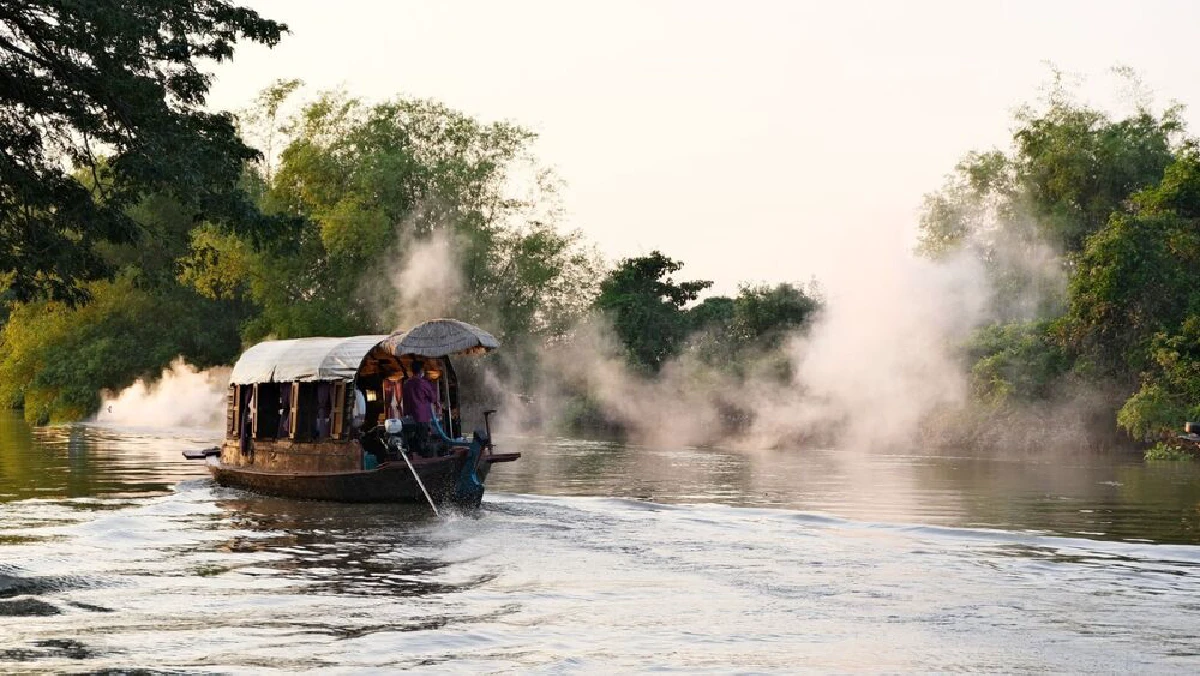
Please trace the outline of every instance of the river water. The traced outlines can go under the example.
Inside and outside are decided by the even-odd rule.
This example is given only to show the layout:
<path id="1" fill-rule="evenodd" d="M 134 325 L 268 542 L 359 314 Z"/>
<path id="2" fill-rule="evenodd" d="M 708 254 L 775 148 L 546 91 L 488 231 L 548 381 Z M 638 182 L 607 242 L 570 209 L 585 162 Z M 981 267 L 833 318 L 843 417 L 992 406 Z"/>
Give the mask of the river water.
<path id="1" fill-rule="evenodd" d="M 502 450 L 522 450 L 524 459 L 494 469 L 482 511 L 434 518 L 420 506 L 343 505 L 275 499 L 218 487 L 179 451 L 213 445 L 213 434 L 79 425 L 31 430 L 13 415 L 0 414 L 0 672 L 292 672 L 300 670 L 498 672 L 1010 672 L 1196 673 L 1200 667 L 1200 472 L 1193 464 L 1148 464 L 1127 456 L 1061 455 L 1040 460 L 942 455 L 653 448 L 568 439 L 509 439 Z"/>

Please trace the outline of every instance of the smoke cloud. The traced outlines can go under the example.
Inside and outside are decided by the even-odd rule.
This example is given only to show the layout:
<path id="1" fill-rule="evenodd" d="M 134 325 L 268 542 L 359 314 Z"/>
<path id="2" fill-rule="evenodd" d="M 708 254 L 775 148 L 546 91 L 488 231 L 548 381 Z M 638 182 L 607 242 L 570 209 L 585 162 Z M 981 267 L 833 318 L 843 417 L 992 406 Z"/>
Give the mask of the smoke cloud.
<path id="1" fill-rule="evenodd" d="M 870 235 L 820 243 L 836 262 L 828 279 L 821 280 L 826 305 L 807 329 L 793 333 L 776 352 L 745 355 L 735 370 L 716 368 L 687 350 L 652 378 L 629 369 L 618 345 L 602 319 L 594 316 L 576 327 L 570 340 L 543 347 L 532 390 L 517 396 L 504 379 L 494 375 L 488 381 L 498 392 L 507 427 L 546 432 L 578 416 L 582 405 L 603 425 L 619 427 L 633 441 L 648 445 L 720 445 L 726 448 L 756 449 L 820 445 L 851 450 L 919 447 L 934 443 L 969 444 L 982 426 L 969 424 L 989 417 L 970 397 L 970 367 L 964 347 L 975 330 L 991 322 L 1038 318 L 1061 300 L 1066 280 L 1055 252 L 1038 240 L 990 241 L 991 258 L 982 258 L 970 247 L 936 261 L 917 256 L 902 238 Z M 1005 441 L 1083 443 L 1086 413 L 1096 407 L 1094 395 L 1068 392 L 1052 407 L 1006 413 Z M 778 375 L 780 362 L 788 365 L 784 377 Z"/>
<path id="2" fill-rule="evenodd" d="M 719 444 L 728 448 L 756 449 L 821 445 L 848 449 L 911 448 L 931 439 L 930 420 L 966 429 L 963 414 L 969 407 L 969 368 L 962 347 L 977 327 L 1017 311 L 1034 317 L 1048 297 L 1061 296 L 1063 280 L 1054 253 L 1036 243 L 991 244 L 997 259 L 1034 283 L 1025 285 L 1015 304 L 997 305 L 993 271 L 966 247 L 961 254 L 936 261 L 918 257 L 898 238 L 855 237 L 851 246 L 847 240 L 818 243 L 838 262 L 822 284 L 825 306 L 805 330 L 795 332 L 771 353 L 743 354 L 736 369 L 718 368 L 687 349 L 652 378 L 628 368 L 622 349 L 602 318 L 593 316 L 581 321 L 564 340 L 505 346 L 497 357 L 456 362 L 464 387 L 464 425 L 469 430 L 479 422 L 473 409 L 500 404 L 500 429 L 547 433 L 562 429 L 564 421 L 580 419 L 581 406 L 594 423 L 620 428 L 632 441 L 654 446 Z M 404 327 L 438 316 L 457 316 L 486 324 L 485 312 L 465 301 L 463 266 L 453 228 L 407 223 L 396 228 L 402 246 L 387 267 L 365 275 L 364 288 L 383 326 Z M 117 395 L 106 395 L 96 421 L 141 426 L 221 426 L 228 370 L 200 371 L 177 359 L 154 384 L 139 381 Z M 1048 433 L 1045 415 L 1026 427 Z"/>
<path id="3" fill-rule="evenodd" d="M 687 351 L 649 379 L 630 370 L 604 323 L 595 318 L 577 327 L 571 340 L 543 351 L 536 392 L 528 402 L 510 397 L 506 402 L 512 426 L 552 423 L 577 413 L 560 405 L 579 393 L 600 410 L 604 422 L 617 424 L 639 442 L 652 445 L 721 443 L 726 446 L 756 448 L 832 443 L 868 447 L 911 443 L 919 434 L 922 421 L 935 409 L 964 405 L 967 400 L 967 374 L 958 347 L 985 318 L 989 294 L 981 264 L 966 256 L 938 263 L 917 259 L 904 250 L 859 252 L 847 265 L 846 272 L 827 288 L 827 305 L 807 331 L 794 334 L 777 352 L 744 356 L 739 377 L 706 363 Z M 776 369 L 781 360 L 791 366 L 782 380 Z"/>
<path id="4" fill-rule="evenodd" d="M 95 422 L 127 426 L 153 428 L 183 427 L 219 429 L 224 425 L 226 391 L 231 369 L 222 367 L 200 371 L 179 357 L 163 370 L 159 379 L 149 383 L 141 379 L 119 393 L 103 393 L 100 411 L 95 416 Z"/>
<path id="5" fill-rule="evenodd" d="M 408 327 L 435 317 L 451 316 L 463 305 L 465 284 L 462 261 L 459 252 L 465 249 L 451 222 L 445 207 L 433 201 L 419 205 L 411 216 L 395 226 L 392 248 L 382 259 L 381 266 L 371 269 L 364 275 L 360 284 L 362 295 L 380 330 L 387 332 Z"/>

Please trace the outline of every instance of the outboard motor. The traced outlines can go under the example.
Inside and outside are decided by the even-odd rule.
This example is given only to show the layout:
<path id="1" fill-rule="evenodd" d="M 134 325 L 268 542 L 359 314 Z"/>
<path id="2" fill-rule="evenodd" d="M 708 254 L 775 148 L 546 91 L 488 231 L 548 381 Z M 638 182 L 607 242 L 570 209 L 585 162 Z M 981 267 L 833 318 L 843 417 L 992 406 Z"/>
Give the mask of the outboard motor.
<path id="1" fill-rule="evenodd" d="M 469 445 L 464 459 L 464 463 L 455 486 L 454 502 L 460 506 L 476 508 L 480 506 L 485 489 L 476 471 L 483 450 L 491 444 L 489 435 L 484 430 L 476 430 L 472 441 Z"/>
<path id="2" fill-rule="evenodd" d="M 398 459 L 405 449 L 406 445 L 404 439 L 404 427 L 402 419 L 390 418 L 385 421 L 383 439 L 385 444 L 388 457 Z"/>

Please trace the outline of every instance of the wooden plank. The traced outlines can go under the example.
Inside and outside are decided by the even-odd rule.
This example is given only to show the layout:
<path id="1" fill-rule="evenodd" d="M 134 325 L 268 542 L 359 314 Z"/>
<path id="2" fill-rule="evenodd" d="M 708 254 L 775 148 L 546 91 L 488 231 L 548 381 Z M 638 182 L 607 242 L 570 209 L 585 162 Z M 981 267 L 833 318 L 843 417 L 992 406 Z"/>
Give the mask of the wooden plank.
<path id="1" fill-rule="evenodd" d="M 297 431 L 298 414 L 301 388 L 299 383 L 292 383 L 290 387 L 289 431 L 289 439 L 296 439 Z"/>
<path id="2" fill-rule="evenodd" d="M 238 409 L 237 386 L 231 384 L 228 388 L 227 399 L 227 428 L 226 432 L 227 438 L 236 438 Z"/>
<path id="3" fill-rule="evenodd" d="M 344 420 L 347 403 L 347 388 L 345 382 L 338 382 L 333 384 L 333 390 L 330 403 L 331 409 L 331 437 L 335 439 L 341 439 L 343 435 Z"/>
<path id="4" fill-rule="evenodd" d="M 252 389 L 251 409 L 253 413 L 252 418 L 252 423 L 251 436 L 255 439 L 259 439 L 259 421 L 261 417 L 259 414 L 259 388 L 258 384 L 253 384 Z"/>

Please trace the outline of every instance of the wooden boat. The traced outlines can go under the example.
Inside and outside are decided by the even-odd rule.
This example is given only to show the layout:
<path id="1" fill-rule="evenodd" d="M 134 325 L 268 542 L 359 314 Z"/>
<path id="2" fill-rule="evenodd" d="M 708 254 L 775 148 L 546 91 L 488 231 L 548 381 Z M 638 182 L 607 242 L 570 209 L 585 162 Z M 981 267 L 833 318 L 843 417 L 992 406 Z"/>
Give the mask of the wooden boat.
<path id="1" fill-rule="evenodd" d="M 219 484 L 285 497 L 350 502 L 454 502 L 477 506 L 492 464 L 517 460 L 521 453 L 496 453 L 492 442 L 489 411 L 483 412 L 484 427 L 475 430 L 470 439 L 462 436 L 458 383 L 450 356 L 478 354 L 498 348 L 496 339 L 478 327 L 452 319 L 436 319 L 395 334 L 338 338 L 309 338 L 258 343 L 246 351 L 234 366 L 228 391 L 226 437 L 221 447 L 183 454 L 190 459 L 203 459 Z M 427 438 L 402 407 L 404 382 L 417 376 L 413 367 L 419 359 L 437 392 L 442 414 L 434 416 L 431 435 Z"/>

